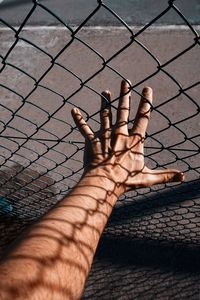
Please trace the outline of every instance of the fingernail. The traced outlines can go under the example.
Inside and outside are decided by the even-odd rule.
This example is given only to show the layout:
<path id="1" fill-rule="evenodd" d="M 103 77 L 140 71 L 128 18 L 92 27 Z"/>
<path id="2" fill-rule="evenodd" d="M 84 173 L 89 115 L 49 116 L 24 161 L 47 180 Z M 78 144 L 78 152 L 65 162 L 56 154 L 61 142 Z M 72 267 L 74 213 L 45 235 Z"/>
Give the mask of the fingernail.
<path id="1" fill-rule="evenodd" d="M 147 86 L 145 87 L 144 88 L 142 92 L 143 94 L 148 95 L 152 94 L 152 88 Z"/>
<path id="2" fill-rule="evenodd" d="M 175 182 L 179 182 L 182 181 L 180 182 L 184 181 L 185 178 L 184 173 L 178 173 L 174 175 L 173 181 Z"/>
<path id="3" fill-rule="evenodd" d="M 79 111 L 77 107 L 75 107 L 72 109 L 72 113 L 76 114 L 80 112 Z"/>
<path id="4" fill-rule="evenodd" d="M 106 99 L 110 100 L 111 92 L 108 90 L 104 91 L 103 90 L 102 94 Z"/>
<path id="5" fill-rule="evenodd" d="M 185 180 L 185 176 L 183 172 L 181 172 L 181 182 Z"/>
<path id="6" fill-rule="evenodd" d="M 128 79 L 124 80 L 122 80 L 122 86 L 130 86 L 131 85 L 131 81 Z"/>

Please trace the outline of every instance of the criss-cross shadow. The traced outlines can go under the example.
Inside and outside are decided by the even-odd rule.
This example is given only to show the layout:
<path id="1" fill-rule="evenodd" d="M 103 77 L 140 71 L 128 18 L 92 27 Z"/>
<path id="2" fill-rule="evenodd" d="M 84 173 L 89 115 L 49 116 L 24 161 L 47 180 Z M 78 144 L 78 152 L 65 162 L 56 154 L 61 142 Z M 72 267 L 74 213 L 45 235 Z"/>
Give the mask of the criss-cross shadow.
<path id="1" fill-rule="evenodd" d="M 199 291 L 200 268 L 199 233 L 200 221 L 198 208 L 199 204 L 200 189 L 199 180 L 173 187 L 169 190 L 159 191 L 153 195 L 145 196 L 139 200 L 135 199 L 124 201 L 124 205 L 116 206 L 102 237 L 94 260 L 93 266 L 88 278 L 83 299 L 162 299 L 166 297 L 177 298 L 180 294 L 182 299 L 197 299 Z M 18 213 L 12 216 L 4 215 L 0 222 L 5 226 L 1 228 L 1 237 L 7 239 L 4 243 L 4 252 L 6 255 L 6 247 L 18 236 L 22 229 L 27 227 L 34 219 L 27 215 L 19 213 L 23 211 L 23 204 L 22 207 L 18 207 Z M 12 186 L 8 186 L 11 190 L 23 182 L 18 181 L 11 182 Z M 35 209 L 39 211 L 43 205 L 48 203 L 44 200 L 39 203 Z M 46 185 L 51 184 L 51 180 L 45 177 Z M 179 292 L 182 288 L 184 291 L 184 295 Z M 31 173 L 29 176 L 37 176 Z M 31 204 L 32 203 L 27 203 L 27 207 Z M 164 223 L 164 227 L 159 226 Z M 47 189 L 47 193 L 51 192 Z M 39 277 L 37 283 L 39 285 Z"/>
<path id="2" fill-rule="evenodd" d="M 100 242 L 89 277 L 87 281 L 85 292 L 82 299 L 163 299 L 176 299 L 177 296 L 180 299 L 198 299 L 199 293 L 200 267 L 200 242 L 199 238 L 200 226 L 199 210 L 200 196 L 200 179 L 192 182 L 186 183 L 154 195 L 144 197 L 138 201 L 133 199 L 131 203 L 125 203 L 124 206 L 115 207 L 113 213 Z M 178 220 L 190 220 L 185 226 L 185 234 L 183 229 L 178 231 L 173 222 L 176 218 L 176 215 Z M 170 231 L 163 231 L 159 226 L 167 216 L 166 225 Z M 160 220 L 155 224 L 154 235 L 152 230 L 148 232 L 150 226 L 155 223 L 154 220 Z M 194 225 L 187 228 L 187 224 L 192 224 Z M 160 219 L 156 219 L 158 214 L 160 214 Z M 145 232 L 144 223 L 146 227 L 147 235 Z M 184 212 L 180 215 L 181 210 Z M 137 228 L 134 223 L 138 224 Z"/>
<path id="3" fill-rule="evenodd" d="M 153 193 L 149 193 L 147 196 L 143 197 L 138 200 L 133 198 L 128 201 L 124 201 L 124 205 L 119 206 L 114 208 L 113 212 L 112 217 L 109 222 L 109 226 L 113 226 L 117 224 L 124 223 L 128 223 L 136 217 L 143 217 L 146 213 L 149 215 L 159 211 L 162 213 L 163 209 L 167 208 L 171 206 L 170 210 L 174 210 L 175 211 L 182 207 L 188 210 L 189 213 L 190 209 L 199 218 L 200 193 L 200 180 L 196 180 L 190 182 L 182 183 L 181 185 L 175 186 L 163 191 L 158 191 Z M 183 217 L 187 215 L 184 209 Z M 200 219 L 198 219 L 199 228 L 200 226 Z"/>
<path id="4" fill-rule="evenodd" d="M 0 182 L 2 186 L 0 190 L 0 197 L 6 195 L 5 198 L 11 206 L 13 210 L 7 211 L 0 202 L 0 257 L 7 252 L 9 246 L 21 233 L 25 229 L 50 209 L 58 200 L 54 195 L 56 191 L 54 185 L 54 180 L 48 176 L 44 176 L 36 171 L 30 169 L 20 172 L 20 170 L 24 167 L 19 164 L 13 164 L 13 166 L 0 172 Z"/>
<path id="5" fill-rule="evenodd" d="M 163 242 L 138 239 L 134 239 L 117 237 L 110 237 L 104 236 L 102 239 L 98 248 L 91 272 L 87 281 L 85 292 L 82 299 L 188 299 L 198 299 L 199 293 L 200 267 L 200 247 L 183 243 L 177 247 L 174 242 L 163 241 Z"/>

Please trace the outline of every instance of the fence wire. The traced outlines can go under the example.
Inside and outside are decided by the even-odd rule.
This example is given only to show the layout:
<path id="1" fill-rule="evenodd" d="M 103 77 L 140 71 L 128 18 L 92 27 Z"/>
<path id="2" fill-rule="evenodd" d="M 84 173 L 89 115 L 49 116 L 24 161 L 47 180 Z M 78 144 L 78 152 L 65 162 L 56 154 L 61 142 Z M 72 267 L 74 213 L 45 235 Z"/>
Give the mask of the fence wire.
<path id="1" fill-rule="evenodd" d="M 166 7 L 144 26 L 133 29 L 108 5 L 101 1 L 97 1 L 95 9 L 76 27 L 70 26 L 40 1 L 32 1 L 32 7 L 19 27 L 15 27 L 1 18 L 1 47 L 0 86 L 1 90 L 0 113 L 0 224 L 1 231 L 0 248 L 1 255 L 6 252 L 9 245 L 23 229 L 46 212 L 68 192 L 80 178 L 83 170 L 83 161 L 84 143 L 70 116 L 70 111 L 73 106 L 78 106 L 93 128 L 98 129 L 101 91 L 97 81 L 106 75 L 115 78 L 117 82 L 128 77 L 132 80 L 132 94 L 137 99 L 140 95 L 142 86 L 152 80 L 165 78 L 169 91 L 172 85 L 172 93 L 167 92 L 160 101 L 154 101 L 151 121 L 156 120 L 146 135 L 145 158 L 152 168 L 165 168 L 177 165 L 186 174 L 186 183 L 173 185 L 168 184 L 134 191 L 121 197 L 115 208 L 101 240 L 87 283 L 83 299 L 177 299 L 199 299 L 200 221 L 199 197 L 200 193 L 199 177 L 200 169 L 199 98 L 199 84 L 198 75 L 187 77 L 193 68 L 187 60 L 189 55 L 198 57 L 200 40 L 196 27 L 191 24 L 176 5 L 176 1 L 166 1 Z M 187 37 L 181 37 L 186 41 L 184 48 L 179 49 L 177 40 L 176 52 L 165 60 L 157 50 L 158 32 L 154 37 L 156 43 L 148 45 L 144 36 L 162 18 L 171 12 L 179 16 L 187 28 Z M 123 39 L 113 53 L 110 52 L 108 39 L 102 54 L 92 39 L 102 38 L 101 28 L 94 38 L 91 32 L 87 27 L 91 21 L 102 10 L 115 20 L 124 31 Z M 31 18 L 39 11 L 43 11 L 62 25 L 56 32 L 53 46 L 45 39 L 45 29 L 38 30 L 37 39 L 27 27 Z M 123 55 L 131 49 L 138 54 L 134 58 L 139 60 L 144 69 L 151 65 L 150 71 L 141 76 L 136 76 L 136 70 L 131 70 L 132 75 L 116 64 L 121 59 L 126 67 Z M 185 64 L 185 84 L 180 83 L 175 70 Z M 112 99 L 113 110 L 117 107 L 118 96 L 114 93 Z M 82 62 L 86 61 L 86 71 L 81 72 Z M 87 97 L 98 100 L 83 101 Z M 134 121 L 134 117 L 130 117 L 130 125 Z M 119 32 L 113 28 L 118 38 Z"/>

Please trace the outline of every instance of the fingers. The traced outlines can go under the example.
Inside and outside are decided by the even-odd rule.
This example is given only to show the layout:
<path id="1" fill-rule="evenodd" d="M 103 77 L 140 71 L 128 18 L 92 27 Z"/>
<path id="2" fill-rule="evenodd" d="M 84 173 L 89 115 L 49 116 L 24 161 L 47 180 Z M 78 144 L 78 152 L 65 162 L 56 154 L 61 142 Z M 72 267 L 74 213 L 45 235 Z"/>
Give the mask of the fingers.
<path id="1" fill-rule="evenodd" d="M 101 124 L 101 129 L 100 131 L 102 135 L 102 149 L 105 156 L 108 156 L 108 154 L 110 146 L 111 128 L 112 119 L 111 110 L 109 103 L 111 100 L 111 93 L 108 91 L 104 91 L 103 93 L 102 91 L 101 104 L 101 110 L 100 114 Z"/>
<path id="2" fill-rule="evenodd" d="M 84 119 L 79 109 L 77 108 L 73 108 L 71 112 L 72 114 L 72 116 L 77 126 L 81 133 L 85 138 L 86 140 L 88 139 L 92 144 L 93 151 L 94 151 L 96 155 L 101 154 L 101 147 L 100 142 L 98 138 L 95 138 L 95 134 L 94 133 Z"/>
<path id="3" fill-rule="evenodd" d="M 183 173 L 182 173 L 178 170 L 174 169 L 158 170 L 151 170 L 146 167 L 145 168 L 145 172 L 144 172 L 147 182 L 147 186 L 149 186 L 157 184 L 161 184 L 171 182 L 180 182 L 184 181 L 185 178 Z"/>
<path id="4" fill-rule="evenodd" d="M 111 128 L 112 119 L 111 110 L 109 103 L 111 100 L 111 95 L 110 91 L 104 91 L 103 93 L 102 91 L 101 104 L 101 110 L 100 114 L 101 122 L 101 132 L 105 132 L 109 129 Z"/>
<path id="5" fill-rule="evenodd" d="M 145 134 L 147 129 L 148 123 L 150 116 L 151 107 L 153 92 L 151 88 L 149 87 L 145 87 L 142 92 L 142 97 L 139 106 L 136 116 L 135 120 L 134 125 L 131 131 L 132 135 L 134 133 L 141 134 L 142 137 L 145 137 Z"/>
<path id="6" fill-rule="evenodd" d="M 118 109 L 116 127 L 116 131 L 115 129 L 116 134 L 123 134 L 128 135 L 128 127 L 127 127 L 129 115 L 130 105 L 131 92 L 130 91 L 131 82 L 127 80 L 128 81 L 123 80 L 121 84 L 121 88 L 119 104 Z"/>
<path id="7" fill-rule="evenodd" d="M 75 123 L 83 136 L 87 139 L 92 140 L 96 137 L 95 136 L 93 132 L 89 126 L 84 119 L 79 109 L 77 108 L 73 108 L 71 112 L 72 114 L 73 120 L 74 118 Z"/>

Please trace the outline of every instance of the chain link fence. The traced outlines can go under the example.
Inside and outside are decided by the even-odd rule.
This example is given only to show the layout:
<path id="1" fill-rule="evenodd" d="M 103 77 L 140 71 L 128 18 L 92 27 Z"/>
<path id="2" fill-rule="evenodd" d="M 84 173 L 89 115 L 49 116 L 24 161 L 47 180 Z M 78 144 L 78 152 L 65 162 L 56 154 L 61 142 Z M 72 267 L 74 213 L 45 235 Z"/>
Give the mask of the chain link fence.
<path id="1" fill-rule="evenodd" d="M 112 103 L 113 109 L 117 109 L 118 93 L 116 89 L 121 79 L 129 78 L 132 82 L 133 108 L 137 107 L 143 85 L 157 86 L 162 91 L 155 93 L 151 122 L 146 137 L 145 156 L 149 167 L 158 168 L 178 167 L 186 174 L 186 182 L 182 184 L 169 184 L 137 190 L 122 196 L 115 208 L 101 240 L 87 283 L 83 299 L 186 299 L 199 299 L 200 295 L 199 287 L 200 203 L 200 193 L 199 176 L 200 171 L 199 96 L 199 74 L 192 71 L 198 69 L 200 44 L 198 27 L 191 24 L 176 5 L 176 1 L 165 1 L 165 8 L 145 25 L 140 27 L 131 27 L 110 6 L 98 0 L 95 7 L 77 27 L 70 26 L 40 1 L 32 1 L 32 7 L 19 27 L 14 27 L 2 18 L 0 32 L 1 45 L 0 86 L 0 225 L 1 230 L 0 251 L 2 256 L 10 244 L 23 229 L 46 212 L 65 195 L 80 179 L 83 169 L 84 142 L 70 116 L 71 107 L 77 106 L 94 129 L 98 131 L 99 123 L 100 96 L 102 89 L 113 88 Z M 184 29 L 177 33 L 174 47 L 169 33 L 167 40 L 163 40 L 165 29 L 159 31 L 156 27 L 157 22 L 171 12 L 178 16 L 184 24 Z M 41 11 L 58 22 L 62 27 L 48 29 L 27 27 L 31 18 Z M 102 11 L 115 20 L 117 27 L 93 29 L 89 27 L 91 20 Z M 165 52 L 160 51 L 160 46 L 164 42 Z M 130 127 L 134 119 L 134 112 L 130 117 Z M 179 78 L 180 72 L 185 82 L 180 82 Z M 132 56 L 127 61 L 127 50 Z"/>

